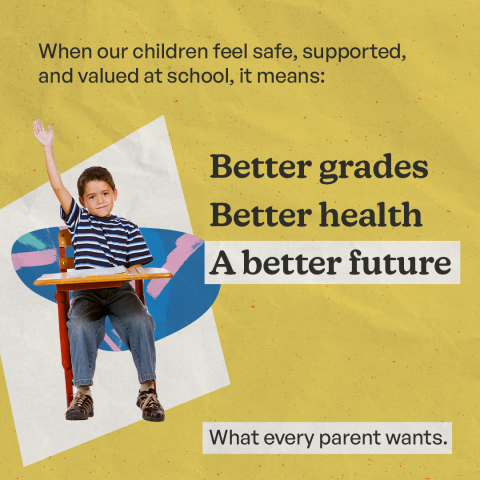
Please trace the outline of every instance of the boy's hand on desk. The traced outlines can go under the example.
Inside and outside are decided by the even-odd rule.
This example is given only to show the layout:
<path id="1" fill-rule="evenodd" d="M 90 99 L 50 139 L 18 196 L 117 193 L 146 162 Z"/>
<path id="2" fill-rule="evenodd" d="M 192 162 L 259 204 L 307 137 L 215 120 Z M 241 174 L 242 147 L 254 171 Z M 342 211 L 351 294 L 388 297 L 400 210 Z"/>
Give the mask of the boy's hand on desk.
<path id="1" fill-rule="evenodd" d="M 36 120 L 33 124 L 33 132 L 35 137 L 39 142 L 41 144 L 45 147 L 53 144 L 54 134 L 52 127 L 48 124 L 48 131 L 45 130 L 43 125 L 40 120 Z"/>
<path id="2" fill-rule="evenodd" d="M 127 269 L 128 274 L 137 274 L 136 268 L 139 268 L 143 266 L 140 264 L 137 265 L 135 265 L 128 268 Z"/>

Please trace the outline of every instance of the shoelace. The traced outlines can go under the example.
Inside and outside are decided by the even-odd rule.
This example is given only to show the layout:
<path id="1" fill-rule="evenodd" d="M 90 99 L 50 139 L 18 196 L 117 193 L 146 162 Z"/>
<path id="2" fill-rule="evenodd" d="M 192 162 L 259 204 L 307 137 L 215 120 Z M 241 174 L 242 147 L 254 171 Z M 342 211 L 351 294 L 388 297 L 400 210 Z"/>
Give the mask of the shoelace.
<path id="1" fill-rule="evenodd" d="M 156 395 L 156 393 L 149 393 L 151 394 L 147 394 L 147 395 L 143 401 L 141 402 L 140 407 L 143 410 L 148 407 L 153 403 L 153 405 L 158 406 L 163 410 L 163 408 L 160 403 Z"/>
<path id="2" fill-rule="evenodd" d="M 70 404 L 69 408 L 75 406 L 83 406 L 83 403 L 87 400 L 86 395 L 80 392 L 76 392 L 75 396 Z"/>

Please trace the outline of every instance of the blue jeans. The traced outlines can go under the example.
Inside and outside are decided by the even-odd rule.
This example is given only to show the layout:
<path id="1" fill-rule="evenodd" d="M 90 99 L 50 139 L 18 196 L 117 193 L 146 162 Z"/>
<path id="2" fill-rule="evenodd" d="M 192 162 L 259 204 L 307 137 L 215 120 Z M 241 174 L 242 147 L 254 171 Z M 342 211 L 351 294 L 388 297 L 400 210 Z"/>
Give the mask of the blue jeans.
<path id="1" fill-rule="evenodd" d="M 136 294 L 130 283 L 126 283 L 120 287 L 115 288 L 73 291 L 67 324 L 69 335 L 71 359 L 75 386 L 82 385 L 93 385 L 93 379 L 98 349 L 105 335 L 105 316 L 109 316 L 112 326 L 132 354 L 135 365 L 137 369 L 139 382 L 156 379 L 155 374 L 156 357 L 154 333 L 155 325 L 153 318 Z"/>

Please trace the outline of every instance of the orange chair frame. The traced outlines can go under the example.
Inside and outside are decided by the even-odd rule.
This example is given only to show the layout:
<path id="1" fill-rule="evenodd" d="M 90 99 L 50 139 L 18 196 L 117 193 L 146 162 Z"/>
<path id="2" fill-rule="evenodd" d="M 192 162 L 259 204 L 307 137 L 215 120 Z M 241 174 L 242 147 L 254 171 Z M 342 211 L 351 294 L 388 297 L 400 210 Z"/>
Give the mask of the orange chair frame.
<path id="1" fill-rule="evenodd" d="M 68 318 L 68 312 L 70 308 L 70 298 L 69 291 L 118 287 L 122 285 L 123 281 L 115 281 L 113 282 L 89 283 L 81 283 L 56 285 L 55 299 L 58 306 L 59 327 L 62 365 L 64 369 L 66 389 L 67 408 L 73 400 L 73 374 L 71 362 L 70 349 L 67 324 Z M 74 257 L 66 257 L 65 248 L 72 245 L 71 235 L 68 229 L 64 229 L 59 232 L 58 238 L 59 242 L 59 254 L 60 272 L 66 272 L 68 268 L 74 268 Z M 143 280 L 135 280 L 135 291 L 145 306 Z M 156 391 L 156 382 L 154 382 L 154 387 Z"/>

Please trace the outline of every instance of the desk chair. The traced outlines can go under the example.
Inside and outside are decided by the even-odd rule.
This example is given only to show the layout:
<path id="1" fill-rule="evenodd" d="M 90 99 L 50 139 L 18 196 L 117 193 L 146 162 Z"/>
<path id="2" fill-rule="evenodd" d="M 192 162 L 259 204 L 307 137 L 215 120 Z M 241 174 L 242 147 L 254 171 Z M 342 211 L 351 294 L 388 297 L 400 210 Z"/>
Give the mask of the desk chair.
<path id="1" fill-rule="evenodd" d="M 91 283 L 59 284 L 56 287 L 55 299 L 58 306 L 59 327 L 61 351 L 62 363 L 64 369 L 66 386 L 67 408 L 73 399 L 73 374 L 71 362 L 69 341 L 67 323 L 70 306 L 70 298 L 69 291 L 91 289 L 120 287 L 123 283 L 122 281 L 109 281 L 111 282 Z M 64 229 L 59 232 L 58 238 L 59 242 L 59 254 L 60 272 L 66 272 L 68 268 L 74 268 L 74 257 L 66 257 L 65 248 L 72 246 L 71 234 L 68 229 Z M 141 301 L 145 304 L 143 284 L 143 280 L 135 280 L 135 290 Z M 156 382 L 154 382 L 154 387 L 156 391 Z"/>

